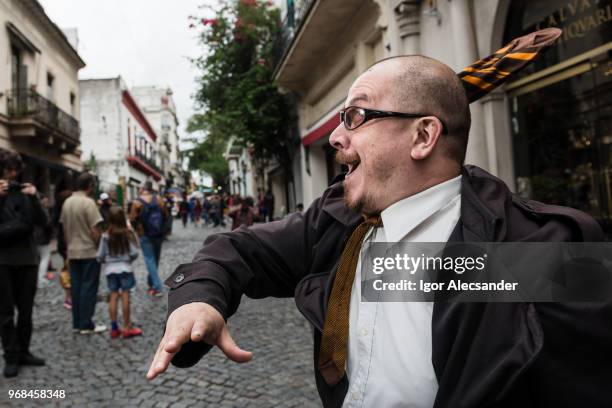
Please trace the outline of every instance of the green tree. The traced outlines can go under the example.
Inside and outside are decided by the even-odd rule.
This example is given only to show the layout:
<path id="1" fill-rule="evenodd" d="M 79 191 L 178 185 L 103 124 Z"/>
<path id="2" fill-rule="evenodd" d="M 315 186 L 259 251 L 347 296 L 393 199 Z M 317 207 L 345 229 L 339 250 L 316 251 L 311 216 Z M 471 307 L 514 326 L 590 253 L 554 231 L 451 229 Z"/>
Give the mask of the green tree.
<path id="1" fill-rule="evenodd" d="M 222 175 L 220 169 L 221 157 L 231 136 L 240 144 L 251 147 L 255 158 L 262 164 L 275 159 L 285 170 L 287 174 L 291 174 L 292 142 L 287 136 L 289 123 L 287 102 L 273 81 L 273 52 L 281 27 L 279 10 L 272 7 L 272 3 L 253 0 L 234 0 L 211 10 L 215 18 L 191 17 L 191 26 L 200 30 L 199 39 L 204 51 L 203 55 L 192 60 L 201 73 L 195 98 L 199 112 L 190 119 L 189 132 L 202 132 L 207 136 L 194 149 L 190 159 L 194 168 L 202 169 L 215 178 L 211 171 L 216 170 L 218 176 L 227 177 L 227 171 Z"/>

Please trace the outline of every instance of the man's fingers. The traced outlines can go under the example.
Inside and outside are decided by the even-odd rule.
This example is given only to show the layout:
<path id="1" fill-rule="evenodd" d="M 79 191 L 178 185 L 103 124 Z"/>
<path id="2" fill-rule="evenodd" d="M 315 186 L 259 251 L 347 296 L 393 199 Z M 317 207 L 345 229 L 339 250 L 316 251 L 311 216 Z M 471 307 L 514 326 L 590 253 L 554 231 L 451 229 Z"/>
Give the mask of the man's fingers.
<path id="1" fill-rule="evenodd" d="M 217 341 L 217 345 L 226 356 L 230 359 L 236 362 L 240 363 L 249 362 L 252 358 L 252 353 L 248 351 L 243 350 L 239 348 L 229 333 L 227 326 L 224 326 L 219 336 Z"/>
<path id="2" fill-rule="evenodd" d="M 166 340 L 166 336 L 161 340 L 152 362 L 149 368 L 147 375 L 147 379 L 151 380 L 155 378 L 159 374 L 164 371 L 163 365 L 160 365 L 160 361 L 161 361 L 159 357 L 164 347 L 164 345 Z"/>
<path id="3" fill-rule="evenodd" d="M 203 340 L 205 335 L 207 331 L 207 328 L 205 324 L 202 320 L 196 320 L 191 331 L 191 336 L 190 334 L 191 341 L 196 342 L 204 341 Z"/>
<path id="4" fill-rule="evenodd" d="M 171 334 L 164 336 L 156 353 L 146 378 L 151 379 L 164 372 L 168 367 L 174 355 L 179 351 L 183 344 L 189 341 L 190 337 L 191 331 L 187 326 L 181 326 L 174 330 L 173 329 Z"/>

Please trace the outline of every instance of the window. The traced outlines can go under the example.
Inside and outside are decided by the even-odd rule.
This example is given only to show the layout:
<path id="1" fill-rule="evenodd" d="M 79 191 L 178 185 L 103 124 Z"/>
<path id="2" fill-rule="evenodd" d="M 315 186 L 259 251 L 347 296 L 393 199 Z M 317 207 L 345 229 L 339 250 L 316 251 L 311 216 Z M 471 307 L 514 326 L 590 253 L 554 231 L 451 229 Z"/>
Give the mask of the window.
<path id="1" fill-rule="evenodd" d="M 48 72 L 47 75 L 47 97 L 50 101 L 54 101 L 54 83 L 55 79 L 53 75 L 52 74 Z"/>
<path id="2" fill-rule="evenodd" d="M 12 89 L 15 90 L 19 89 L 21 86 L 20 76 L 21 58 L 19 49 L 13 46 L 11 49 L 11 71 Z"/>
<path id="3" fill-rule="evenodd" d="M 171 128 L 171 119 L 170 115 L 166 114 L 163 114 L 162 119 L 162 123 L 161 125 L 162 131 L 169 131 Z"/>
<path id="4" fill-rule="evenodd" d="M 72 116 L 75 117 L 76 117 L 76 95 L 72 92 L 70 92 L 70 111 Z"/>

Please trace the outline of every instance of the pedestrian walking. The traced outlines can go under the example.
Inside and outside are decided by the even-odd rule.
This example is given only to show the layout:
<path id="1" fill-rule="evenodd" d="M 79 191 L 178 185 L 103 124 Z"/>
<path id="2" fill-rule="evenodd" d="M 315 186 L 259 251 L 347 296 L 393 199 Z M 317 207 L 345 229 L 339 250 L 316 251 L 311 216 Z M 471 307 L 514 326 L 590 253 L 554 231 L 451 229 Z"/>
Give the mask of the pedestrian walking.
<path id="1" fill-rule="evenodd" d="M 165 230 L 165 224 L 168 220 L 168 216 L 164 202 L 159 196 L 153 193 L 152 185 L 149 181 L 141 185 L 139 198 L 133 202 L 129 217 L 130 223 L 134 226 L 139 237 L 144 259 L 148 272 L 148 276 L 147 281 L 149 286 L 148 293 L 154 297 L 161 297 L 163 288 L 158 273 L 158 269 L 162 246 L 164 240 Z"/>
<path id="2" fill-rule="evenodd" d="M 99 199 L 99 210 L 103 220 L 101 227 L 104 232 L 108 227 L 108 223 L 109 211 L 113 204 L 112 203 L 109 194 L 104 192 L 100 194 Z"/>
<path id="3" fill-rule="evenodd" d="M 202 210 L 202 217 L 204 220 L 204 225 L 209 225 L 210 223 L 210 214 L 209 214 L 211 207 L 210 200 L 208 196 L 203 197 Z"/>
<path id="4" fill-rule="evenodd" d="M 133 231 L 128 228 L 127 220 L 123 209 L 117 206 L 109 208 L 108 219 L 108 230 L 102 236 L 98 249 L 97 258 L 106 277 L 109 293 L 109 312 L 111 323 L 110 337 L 114 339 L 121 335 L 126 338 L 142 335 L 142 330 L 133 326 L 130 319 L 130 291 L 135 285 L 134 273 L 132 263 L 138 257 L 138 249 Z M 117 304 L 120 297 L 121 299 L 124 327 L 120 329 L 117 322 Z"/>
<path id="5" fill-rule="evenodd" d="M 199 198 L 195 198 L 194 209 L 194 222 L 196 227 L 199 227 L 202 211 L 202 206 L 200 201 Z"/>
<path id="6" fill-rule="evenodd" d="M 259 189 L 258 187 L 257 202 L 259 218 L 260 223 L 261 222 L 267 222 L 268 211 L 267 210 L 265 203 L 265 195 L 260 187 Z"/>
<path id="7" fill-rule="evenodd" d="M 191 197 L 189 201 L 189 217 L 192 224 L 196 222 L 194 220 L 195 204 L 195 197 Z"/>
<path id="8" fill-rule="evenodd" d="M 47 221 L 46 225 L 38 225 L 34 227 L 34 240 L 37 247 L 37 251 L 39 256 L 39 260 L 37 284 L 38 288 L 42 288 L 51 284 L 50 279 L 48 280 L 51 251 L 51 241 L 53 237 L 53 229 L 51 223 L 51 219 L 49 215 L 49 197 L 41 196 L 40 201 L 41 207 L 45 213 Z"/>
<path id="9" fill-rule="evenodd" d="M 268 219 L 267 218 L 266 222 L 272 221 L 274 220 L 275 200 L 274 194 L 273 194 L 271 189 L 268 189 L 264 197 L 264 206 L 265 206 Z"/>
<path id="10" fill-rule="evenodd" d="M 72 195 L 74 188 L 74 175 L 72 171 L 68 170 L 63 175 L 56 187 L 55 205 L 53 211 L 53 222 L 57 243 L 57 250 L 63 260 L 63 266 L 59 274 L 60 276 L 59 282 L 64 291 L 64 300 L 63 305 L 65 309 L 72 310 L 71 285 L 66 243 L 62 226 L 60 222 L 61 211 L 66 200 Z"/>
<path id="11" fill-rule="evenodd" d="M 103 219 L 94 200 L 91 196 L 95 188 L 95 179 L 90 173 L 83 173 L 76 179 L 76 191 L 64 202 L 60 217 L 60 222 L 63 228 L 66 243 L 71 283 L 73 330 L 81 334 L 100 333 L 106 331 L 106 326 L 94 323 L 92 319 L 95 311 L 99 282 L 100 266 L 96 258 L 98 243 L 102 232 L 101 227 Z"/>
<path id="12" fill-rule="evenodd" d="M 173 222 L 174 218 L 173 213 L 175 202 L 173 195 L 169 192 L 167 191 L 165 195 L 164 200 L 168 217 L 168 220 L 166 224 L 166 237 L 167 237 L 172 234 Z"/>
<path id="13" fill-rule="evenodd" d="M 187 225 L 187 224 L 189 213 L 189 202 L 188 202 L 186 193 L 183 193 L 182 201 L 180 202 L 179 207 L 179 213 L 184 229 Z"/>
<path id="14" fill-rule="evenodd" d="M 232 225 L 231 229 L 234 230 L 238 228 L 243 225 L 245 226 L 249 226 L 253 225 L 254 220 L 255 216 L 253 209 L 253 200 L 249 197 L 245 198 L 235 197 L 233 201 L 236 205 L 230 208 L 229 212 L 229 216 L 232 220 Z"/>
<path id="15" fill-rule="evenodd" d="M 221 204 L 219 195 L 215 195 L 211 198 L 210 217 L 213 223 L 213 227 L 217 227 L 221 224 L 223 214 L 222 216 Z"/>
<path id="16" fill-rule="evenodd" d="M 6 378 L 17 376 L 21 365 L 41 366 L 45 364 L 44 360 L 30 353 L 30 342 L 33 330 L 32 315 L 35 295 L 36 293 L 39 258 L 33 235 L 34 226 L 46 226 L 48 221 L 36 194 L 36 188 L 28 183 L 19 183 L 18 178 L 24 167 L 20 156 L 7 152 L 0 160 L 0 254 L 0 333 L 5 363 L 3 373 Z M 17 317 L 15 320 L 15 310 L 17 310 Z"/>

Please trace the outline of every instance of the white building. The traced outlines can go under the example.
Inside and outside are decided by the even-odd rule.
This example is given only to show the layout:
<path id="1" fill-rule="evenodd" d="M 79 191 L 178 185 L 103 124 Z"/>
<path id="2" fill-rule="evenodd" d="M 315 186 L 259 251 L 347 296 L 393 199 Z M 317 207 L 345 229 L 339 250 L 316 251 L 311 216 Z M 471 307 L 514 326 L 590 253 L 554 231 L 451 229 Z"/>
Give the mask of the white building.
<path id="1" fill-rule="evenodd" d="M 238 194 L 244 197 L 249 196 L 257 199 L 257 188 L 259 184 L 257 183 L 255 171 L 250 150 L 246 147 L 237 144 L 235 139 L 231 139 L 228 144 L 224 157 L 228 161 L 229 173 L 229 179 L 228 184 L 230 194 Z"/>
<path id="2" fill-rule="evenodd" d="M 86 65 L 64 34 L 49 18 L 36 0 L 0 0 L 0 149 L 20 153 L 26 165 L 22 180 L 32 182 L 44 193 L 53 198 L 55 186 L 68 170 L 80 171 L 83 167 L 80 159 L 79 98 L 78 71 Z M 77 37 L 73 29 L 72 36 Z"/>
<path id="3" fill-rule="evenodd" d="M 182 163 L 179 157 L 179 145 L 178 126 L 179 124 L 176 111 L 176 106 L 172 97 L 173 93 L 170 88 L 159 88 L 154 86 L 131 87 L 130 92 L 143 111 L 147 119 L 159 137 L 158 143 L 159 164 L 166 181 L 166 186 L 176 186 L 183 187 L 184 181 Z"/>
<path id="4" fill-rule="evenodd" d="M 103 190 L 112 191 L 118 186 L 124 200 L 132 200 L 137 197 L 139 185 L 147 181 L 151 181 L 155 189 L 160 190 L 165 183 L 159 166 L 158 147 L 158 136 L 131 94 L 122 78 L 117 78 L 80 80 L 79 85 L 81 94 L 82 140 L 83 159 L 86 163 L 94 156 L 97 167 L 96 172 Z"/>

